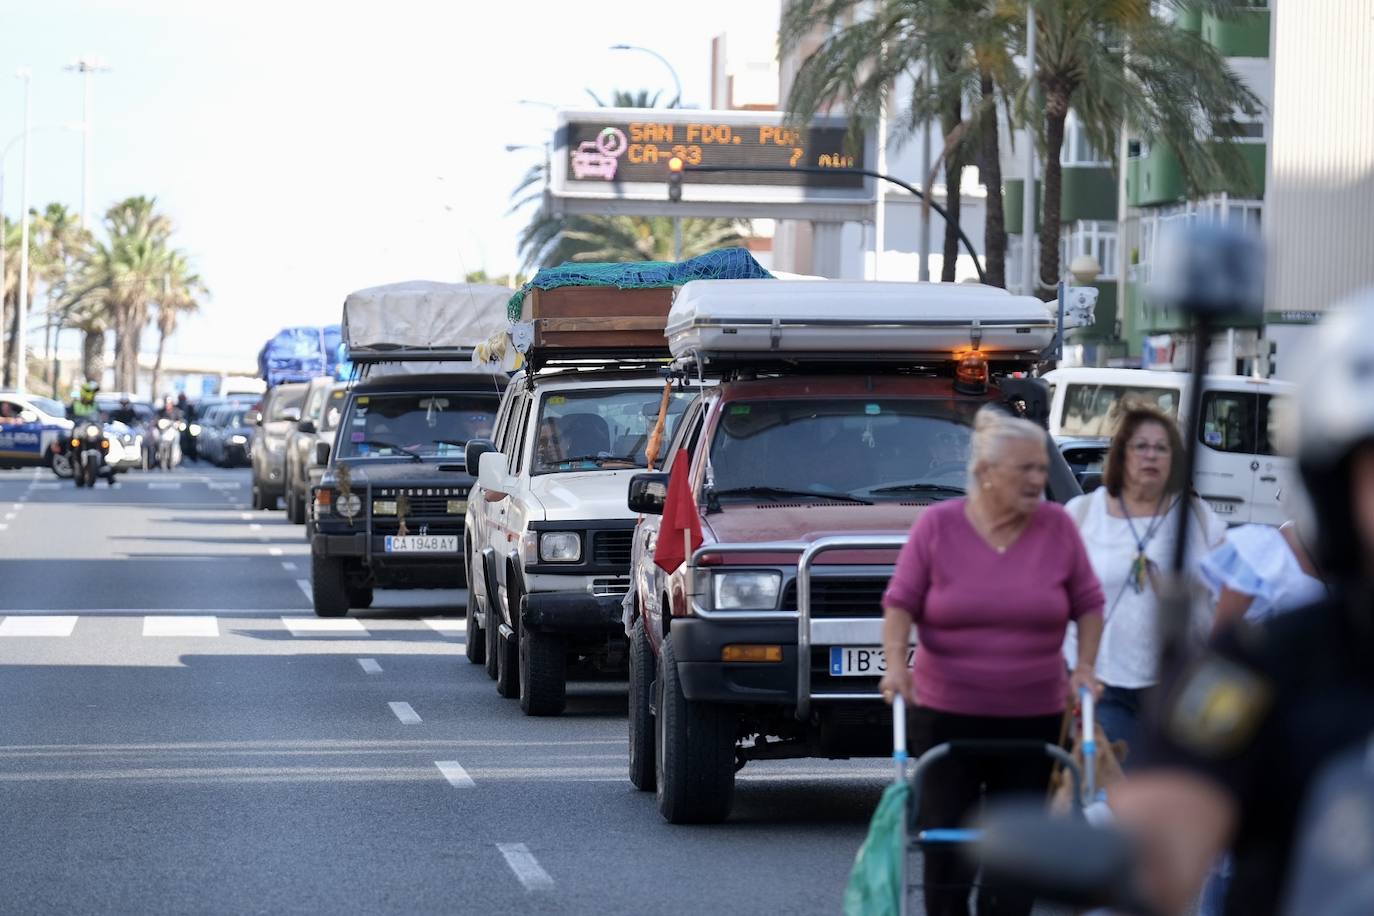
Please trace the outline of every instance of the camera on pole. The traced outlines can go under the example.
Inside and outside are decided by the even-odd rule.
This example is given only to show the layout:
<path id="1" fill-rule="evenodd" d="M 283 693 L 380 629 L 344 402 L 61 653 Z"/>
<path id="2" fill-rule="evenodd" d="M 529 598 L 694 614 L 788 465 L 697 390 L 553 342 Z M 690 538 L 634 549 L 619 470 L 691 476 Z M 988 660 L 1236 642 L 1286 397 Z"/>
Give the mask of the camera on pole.
<path id="1" fill-rule="evenodd" d="M 681 200 L 682 188 L 682 174 L 684 166 L 683 160 L 679 157 L 673 156 L 668 162 L 669 173 L 668 178 L 668 199 L 672 202 L 677 202 Z"/>

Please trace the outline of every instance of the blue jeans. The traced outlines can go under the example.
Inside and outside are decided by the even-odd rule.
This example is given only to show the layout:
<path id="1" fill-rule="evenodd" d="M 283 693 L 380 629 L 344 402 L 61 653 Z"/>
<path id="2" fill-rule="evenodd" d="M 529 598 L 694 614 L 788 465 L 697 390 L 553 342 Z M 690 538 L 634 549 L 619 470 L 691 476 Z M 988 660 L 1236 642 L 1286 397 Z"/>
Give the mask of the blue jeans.
<path id="1" fill-rule="evenodd" d="M 1125 741 L 1129 749 L 1137 745 L 1142 707 L 1153 688 L 1127 688 L 1105 685 L 1101 696 L 1096 703 L 1096 722 L 1101 725 L 1108 742 Z"/>

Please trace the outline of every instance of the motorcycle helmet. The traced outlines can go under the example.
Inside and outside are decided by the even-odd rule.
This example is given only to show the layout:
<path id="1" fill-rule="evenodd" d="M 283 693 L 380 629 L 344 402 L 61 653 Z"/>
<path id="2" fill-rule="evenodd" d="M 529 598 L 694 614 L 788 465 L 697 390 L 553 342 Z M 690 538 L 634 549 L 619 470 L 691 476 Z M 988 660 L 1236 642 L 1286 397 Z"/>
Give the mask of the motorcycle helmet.
<path id="1" fill-rule="evenodd" d="M 92 380 L 88 380 L 81 385 L 81 395 L 84 400 L 91 400 L 100 389 L 99 383 Z"/>
<path id="2" fill-rule="evenodd" d="M 1365 550 L 1360 543 L 1351 490 L 1351 462 L 1359 447 L 1374 444 L 1374 289 L 1363 291 L 1331 309 L 1313 333 L 1299 362 L 1291 423 L 1285 424 L 1287 452 L 1295 455 L 1310 511 L 1303 523 L 1305 541 L 1315 546 L 1316 560 L 1322 571 L 1333 578 L 1349 580 L 1362 576 Z"/>

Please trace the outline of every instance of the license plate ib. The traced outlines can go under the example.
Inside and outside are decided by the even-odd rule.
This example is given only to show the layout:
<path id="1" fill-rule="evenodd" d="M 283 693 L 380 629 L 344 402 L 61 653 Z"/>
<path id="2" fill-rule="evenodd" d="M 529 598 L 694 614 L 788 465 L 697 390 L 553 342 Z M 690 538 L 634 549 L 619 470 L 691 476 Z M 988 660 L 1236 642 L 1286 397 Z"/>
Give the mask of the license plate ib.
<path id="1" fill-rule="evenodd" d="M 407 536 L 385 536 L 384 551 L 390 553 L 437 553 L 458 552 L 457 535 L 444 536 L 426 535 L 409 535 Z"/>
<path id="2" fill-rule="evenodd" d="M 879 676 L 887 672 L 885 651 L 878 647 L 853 647 L 831 646 L 830 651 L 830 663 L 829 667 L 831 676 L 843 677 L 850 676 Z M 906 664 L 910 667 L 914 653 L 914 647 L 908 649 Z"/>

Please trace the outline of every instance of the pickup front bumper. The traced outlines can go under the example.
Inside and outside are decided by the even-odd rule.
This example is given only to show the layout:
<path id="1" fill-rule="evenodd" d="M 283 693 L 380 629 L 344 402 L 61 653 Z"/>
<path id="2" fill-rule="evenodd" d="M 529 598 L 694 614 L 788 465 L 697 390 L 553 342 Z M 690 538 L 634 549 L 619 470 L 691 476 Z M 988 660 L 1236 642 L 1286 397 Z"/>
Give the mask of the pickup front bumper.
<path id="1" fill-rule="evenodd" d="M 521 625 L 530 631 L 579 636 L 603 637 L 617 634 L 624 639 L 623 612 L 623 596 L 595 595 L 584 592 L 547 592 L 525 595 L 522 600 Z"/>
<path id="2" fill-rule="evenodd" d="M 324 558 L 338 558 L 353 561 L 373 575 L 379 584 L 385 587 L 439 588 L 462 588 L 468 586 L 461 550 L 450 553 L 386 553 L 385 537 L 361 532 L 342 534 L 321 531 L 317 529 L 311 539 L 312 555 Z M 458 538 L 460 549 L 462 540 L 460 534 Z"/>

